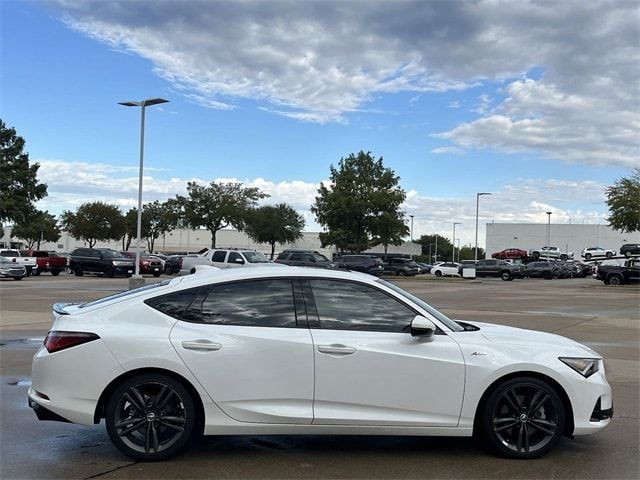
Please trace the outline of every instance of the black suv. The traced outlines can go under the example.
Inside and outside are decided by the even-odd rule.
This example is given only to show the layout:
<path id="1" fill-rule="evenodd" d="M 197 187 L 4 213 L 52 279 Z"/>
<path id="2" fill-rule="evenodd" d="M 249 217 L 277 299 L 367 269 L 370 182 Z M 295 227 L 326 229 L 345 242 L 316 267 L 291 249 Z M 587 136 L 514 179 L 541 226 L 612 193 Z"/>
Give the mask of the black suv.
<path id="1" fill-rule="evenodd" d="M 557 268 L 555 264 L 551 262 L 543 261 L 537 261 L 529 263 L 525 267 L 525 276 L 532 278 L 538 278 L 553 279 L 556 275 Z"/>
<path id="2" fill-rule="evenodd" d="M 124 256 L 119 252 L 115 250 L 104 248 L 98 248 L 94 249 L 88 248 L 77 248 L 71 254 L 69 260 L 69 269 L 77 276 L 81 276 L 85 273 L 99 273 L 106 277 L 112 277 L 118 275 L 130 276 L 134 273 L 135 267 L 135 261 Z"/>
<path id="3" fill-rule="evenodd" d="M 501 260 L 493 259 L 483 259 L 476 262 L 476 277 L 495 277 L 500 278 L 505 281 L 509 281 L 515 278 L 524 278 L 524 267 L 521 265 L 511 264 Z"/>
<path id="4" fill-rule="evenodd" d="M 632 256 L 633 255 L 640 255 L 640 244 L 635 243 L 637 244 L 625 244 L 621 246 L 619 251 L 621 256 L 622 255 L 623 255 L 628 258 Z"/>
<path id="5" fill-rule="evenodd" d="M 329 259 L 317 251 L 311 250 L 285 250 L 280 253 L 275 261 L 277 263 L 294 266 L 304 266 L 322 268 L 331 268 L 332 264 Z"/>
<path id="6" fill-rule="evenodd" d="M 384 266 L 382 260 L 379 258 L 366 255 L 342 255 L 335 260 L 334 264 L 336 268 L 362 272 L 378 276 L 382 275 L 384 271 Z"/>
<path id="7" fill-rule="evenodd" d="M 384 272 L 394 274 L 398 276 L 415 276 L 421 272 L 421 267 L 417 263 L 412 260 L 405 258 L 392 258 L 384 262 Z"/>

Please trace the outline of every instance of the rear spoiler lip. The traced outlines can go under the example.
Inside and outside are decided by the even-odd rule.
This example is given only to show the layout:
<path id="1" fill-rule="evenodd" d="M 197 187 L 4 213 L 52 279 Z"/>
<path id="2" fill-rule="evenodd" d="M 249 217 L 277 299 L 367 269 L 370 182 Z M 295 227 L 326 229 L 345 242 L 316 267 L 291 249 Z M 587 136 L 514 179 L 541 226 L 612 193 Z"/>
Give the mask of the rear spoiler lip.
<path id="1" fill-rule="evenodd" d="M 63 315 L 69 315 L 69 312 L 66 311 L 66 307 L 76 305 L 80 305 L 80 303 L 78 302 L 66 302 L 62 303 L 55 303 L 53 306 L 53 311 L 58 314 Z"/>

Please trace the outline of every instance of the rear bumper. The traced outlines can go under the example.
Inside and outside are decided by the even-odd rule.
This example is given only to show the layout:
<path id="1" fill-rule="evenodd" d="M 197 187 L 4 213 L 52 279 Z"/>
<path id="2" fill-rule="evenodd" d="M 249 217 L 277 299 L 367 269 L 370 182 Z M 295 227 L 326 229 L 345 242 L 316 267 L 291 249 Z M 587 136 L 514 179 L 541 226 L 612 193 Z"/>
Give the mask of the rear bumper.
<path id="1" fill-rule="evenodd" d="M 29 407 L 33 409 L 39 421 L 57 421 L 62 422 L 71 423 L 69 420 L 61 416 L 41 405 L 32 399 L 31 396 L 28 396 L 28 403 Z"/>

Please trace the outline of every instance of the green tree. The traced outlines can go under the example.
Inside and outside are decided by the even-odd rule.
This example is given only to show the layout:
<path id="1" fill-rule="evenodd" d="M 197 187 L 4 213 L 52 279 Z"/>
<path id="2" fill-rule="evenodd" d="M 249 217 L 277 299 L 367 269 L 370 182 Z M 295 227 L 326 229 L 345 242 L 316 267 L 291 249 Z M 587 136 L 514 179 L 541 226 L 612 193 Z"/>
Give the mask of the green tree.
<path id="1" fill-rule="evenodd" d="M 52 242 L 57 242 L 61 235 L 61 231 L 55 217 L 46 211 L 36 211 L 36 213 L 29 217 L 24 221 L 15 225 L 12 230 L 12 235 L 26 242 L 28 249 L 32 249 L 37 243 L 37 249 L 40 249 L 40 245 L 41 241 Z"/>
<path id="2" fill-rule="evenodd" d="M 461 246 L 460 250 L 456 252 L 456 259 L 463 260 L 475 260 L 475 247 L 470 245 L 466 246 Z M 478 247 L 478 259 L 485 259 L 485 251 L 482 247 Z"/>
<path id="3" fill-rule="evenodd" d="M 38 163 L 30 164 L 28 154 L 23 151 L 25 143 L 24 138 L 17 136 L 15 128 L 8 128 L 4 122 L 0 119 L 0 223 L 7 221 L 17 223 L 24 223 L 27 218 L 36 214 L 34 202 L 46 196 L 47 192 L 47 185 L 38 183 L 37 174 L 39 167 Z"/>
<path id="4" fill-rule="evenodd" d="M 143 236 L 146 240 L 149 253 L 153 252 L 155 241 L 163 234 L 177 227 L 179 219 L 179 209 L 177 203 L 173 198 L 165 202 L 156 201 L 143 205 L 142 218 L 142 228 Z"/>
<path id="5" fill-rule="evenodd" d="M 121 238 L 122 242 L 122 251 L 128 251 L 133 240 L 137 235 L 137 208 L 134 207 L 129 209 L 123 218 L 124 220 L 124 229 L 123 234 Z M 144 232 L 144 216 L 142 219 L 142 229 Z"/>
<path id="6" fill-rule="evenodd" d="M 250 210 L 256 206 L 258 200 L 269 196 L 257 188 L 249 187 L 244 187 L 242 183 L 219 183 L 212 181 L 209 185 L 203 186 L 193 182 L 187 183 L 187 197 L 180 196 L 176 197 L 176 201 L 181 207 L 183 218 L 188 226 L 195 228 L 205 227 L 212 235 L 211 249 L 216 247 L 216 235 L 218 231 L 228 226 L 232 226 L 239 230 L 243 230 Z"/>
<path id="7" fill-rule="evenodd" d="M 265 206 L 257 208 L 251 211 L 246 220 L 245 230 L 249 237 L 255 241 L 261 243 L 268 243 L 271 247 L 271 260 L 274 256 L 276 242 L 280 244 L 291 243 L 302 237 L 305 224 L 304 217 L 296 212 L 293 208 L 286 204 L 282 203 L 272 206 Z"/>
<path id="8" fill-rule="evenodd" d="M 452 257 L 452 253 L 453 245 L 449 239 L 441 235 L 437 235 L 437 253 L 436 250 L 436 235 L 423 235 L 418 239 L 414 241 L 422 245 L 422 255 L 431 255 L 430 261 L 439 261 L 450 260 Z"/>
<path id="9" fill-rule="evenodd" d="M 124 217 L 117 206 L 111 205 L 98 201 L 96 202 L 88 202 L 81 205 L 75 213 L 68 211 L 63 212 L 61 220 L 63 227 L 69 234 L 75 238 L 84 240 L 89 244 L 89 248 L 93 248 L 98 241 L 120 240 L 124 234 L 126 229 Z"/>
<path id="10" fill-rule="evenodd" d="M 330 171 L 331 187 L 321 185 L 311 210 L 316 216 L 317 222 L 328 230 L 320 234 L 321 246 L 335 245 L 339 251 L 359 252 L 379 243 L 392 244 L 398 236 L 406 235 L 407 228 L 404 224 L 404 213 L 398 210 L 407 195 L 399 186 L 399 177 L 390 169 L 384 167 L 382 156 L 377 160 L 368 152 L 361 151 L 356 155 L 352 154 L 340 160 L 337 169 L 331 164 Z"/>
<path id="11" fill-rule="evenodd" d="M 632 233 L 640 230 L 640 168 L 636 168 L 630 177 L 626 178 L 622 178 L 606 189 L 606 201 L 611 215 L 606 219 L 612 227 L 623 232 Z"/>

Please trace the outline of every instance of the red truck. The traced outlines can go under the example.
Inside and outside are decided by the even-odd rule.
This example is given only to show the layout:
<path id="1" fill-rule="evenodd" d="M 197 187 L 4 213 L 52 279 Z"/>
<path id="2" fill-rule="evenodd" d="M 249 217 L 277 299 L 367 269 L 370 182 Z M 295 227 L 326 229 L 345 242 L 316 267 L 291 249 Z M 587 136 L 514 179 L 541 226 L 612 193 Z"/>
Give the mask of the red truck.
<path id="1" fill-rule="evenodd" d="M 27 250 L 29 251 L 22 252 L 23 256 L 35 258 L 38 267 L 32 272 L 36 276 L 43 272 L 50 272 L 53 276 L 57 276 L 66 269 L 67 263 L 67 257 L 59 256 L 54 252 L 39 250 Z"/>

